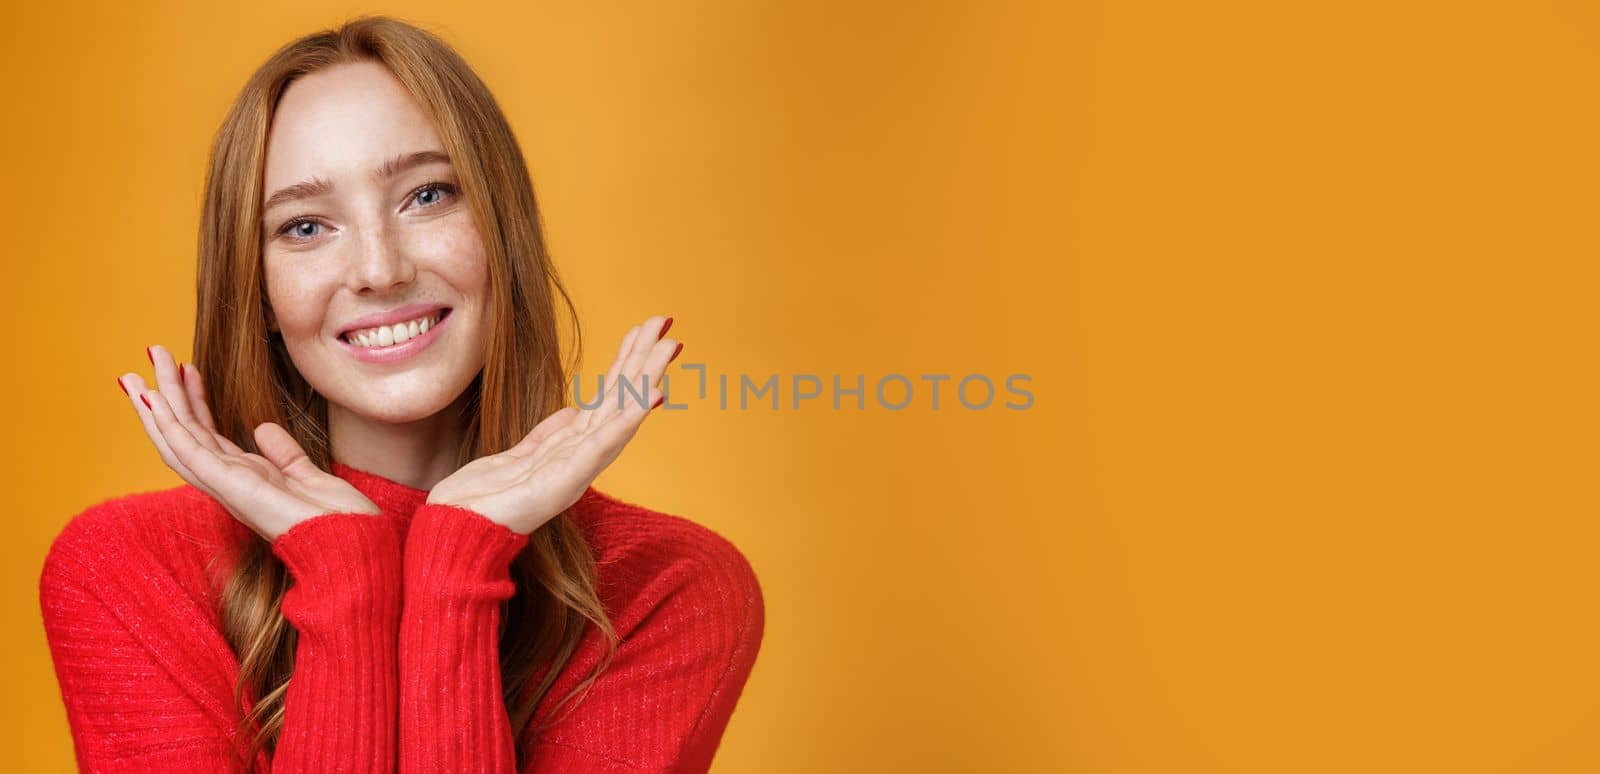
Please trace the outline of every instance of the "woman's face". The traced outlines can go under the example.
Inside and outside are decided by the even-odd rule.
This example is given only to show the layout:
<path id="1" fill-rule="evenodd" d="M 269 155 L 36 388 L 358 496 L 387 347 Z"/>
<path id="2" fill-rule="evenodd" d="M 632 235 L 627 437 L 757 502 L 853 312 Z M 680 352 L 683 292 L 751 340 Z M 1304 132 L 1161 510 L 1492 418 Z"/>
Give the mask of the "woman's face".
<path id="1" fill-rule="evenodd" d="M 263 262 L 273 330 L 280 330 L 294 365 L 315 390 L 330 400 L 330 412 L 343 409 L 372 420 L 401 424 L 432 416 L 453 403 L 484 365 L 487 334 L 487 259 L 482 239 L 432 121 L 407 90 L 379 63 L 330 66 L 291 83 L 279 103 L 267 142 L 263 210 Z"/>

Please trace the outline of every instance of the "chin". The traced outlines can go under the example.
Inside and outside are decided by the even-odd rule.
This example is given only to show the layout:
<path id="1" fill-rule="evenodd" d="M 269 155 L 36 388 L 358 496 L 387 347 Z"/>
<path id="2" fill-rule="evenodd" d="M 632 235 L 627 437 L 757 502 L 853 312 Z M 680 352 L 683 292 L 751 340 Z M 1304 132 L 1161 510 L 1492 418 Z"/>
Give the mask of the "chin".
<path id="1" fill-rule="evenodd" d="M 446 409 L 455 400 L 455 396 L 429 390 L 426 395 L 411 392 L 403 397 L 396 396 L 392 399 L 385 399 L 381 396 L 365 395 L 359 400 L 347 401 L 336 400 L 330 396 L 329 400 L 349 412 L 367 420 L 396 424 L 409 423 L 427 419 Z"/>

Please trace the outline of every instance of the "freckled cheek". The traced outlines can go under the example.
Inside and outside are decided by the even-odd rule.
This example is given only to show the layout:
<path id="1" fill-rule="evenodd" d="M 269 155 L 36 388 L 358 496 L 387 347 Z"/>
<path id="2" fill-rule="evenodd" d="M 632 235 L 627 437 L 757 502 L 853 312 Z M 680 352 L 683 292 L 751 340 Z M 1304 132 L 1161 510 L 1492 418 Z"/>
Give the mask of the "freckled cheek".
<path id="1" fill-rule="evenodd" d="M 332 290 L 337 286 L 337 277 L 322 277 L 312 268 L 297 265 L 294 271 L 281 271 L 270 260 L 265 267 L 265 278 L 268 299 L 280 330 L 286 339 L 314 338 L 320 335 Z"/>
<path id="2" fill-rule="evenodd" d="M 479 301 L 487 282 L 487 256 L 482 240 L 469 212 L 463 208 L 429 224 L 429 228 L 414 230 L 410 236 L 410 251 L 419 263 L 419 268 L 426 268 L 437 274 L 452 286 L 456 292 L 466 296 L 479 295 Z"/>

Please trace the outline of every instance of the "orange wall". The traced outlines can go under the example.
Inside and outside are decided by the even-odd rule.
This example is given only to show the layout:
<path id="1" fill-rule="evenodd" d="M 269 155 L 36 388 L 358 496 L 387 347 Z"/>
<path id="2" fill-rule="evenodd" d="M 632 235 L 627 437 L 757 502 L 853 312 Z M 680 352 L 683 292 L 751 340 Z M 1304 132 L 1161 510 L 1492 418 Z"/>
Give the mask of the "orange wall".
<path id="1" fill-rule="evenodd" d="M 598 485 L 604 490 L 709 524 L 738 543 L 761 575 L 768 609 L 765 646 L 719 756 L 717 772 L 1575 772 L 1600 770 L 1600 629 L 1596 625 L 1596 415 L 1597 11 L 1591 3 L 1222 3 L 394 3 L 380 10 L 431 25 L 459 47 L 496 91 L 525 144 L 556 256 L 578 299 L 596 374 L 626 327 L 651 312 L 673 313 L 687 360 L 727 374 L 1031 374 L 1031 410 L 929 408 L 925 394 L 906 411 L 718 410 L 710 403 L 656 416 Z M 189 356 L 195 232 L 206 143 L 245 75 L 282 42 L 372 6 L 287 0 L 259 4 L 173 3 L 159 13 L 65 3 L 29 4 L 10 13 L 4 89 L 6 395 L 12 531 L 0 545 L 8 700 L 0 703 L 0 741 L 16 771 L 69 771 L 70 740 L 37 610 L 37 576 L 47 544 L 73 512 L 116 494 L 175 485 L 111 382 L 156 342 Z"/>

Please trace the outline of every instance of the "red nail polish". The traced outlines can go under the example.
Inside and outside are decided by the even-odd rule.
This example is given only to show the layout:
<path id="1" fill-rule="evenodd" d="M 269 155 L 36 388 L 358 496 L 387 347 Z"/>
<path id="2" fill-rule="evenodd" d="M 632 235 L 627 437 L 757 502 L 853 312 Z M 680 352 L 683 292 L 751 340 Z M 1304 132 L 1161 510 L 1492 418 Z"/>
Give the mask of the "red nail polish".
<path id="1" fill-rule="evenodd" d="M 124 392 L 125 396 L 128 394 L 128 390 L 119 377 L 116 379 L 118 387 Z"/>
<path id="2" fill-rule="evenodd" d="M 147 408 L 147 409 L 152 407 L 146 395 L 141 394 L 140 398 L 143 401 Z"/>
<path id="3" fill-rule="evenodd" d="M 664 323 L 658 335 L 658 340 L 666 334 L 673 322 L 674 318 L 668 317 Z"/>
<path id="4" fill-rule="evenodd" d="M 653 409 L 661 405 L 664 401 L 664 393 L 662 396 L 658 397 L 651 407 Z"/>
<path id="5" fill-rule="evenodd" d="M 683 348 L 683 343 L 680 341 L 674 351 L 673 355 L 669 358 L 669 363 L 675 360 L 681 352 Z"/>
<path id="6" fill-rule="evenodd" d="M 153 366 L 154 363 L 152 349 L 151 347 L 147 347 L 147 356 Z"/>

